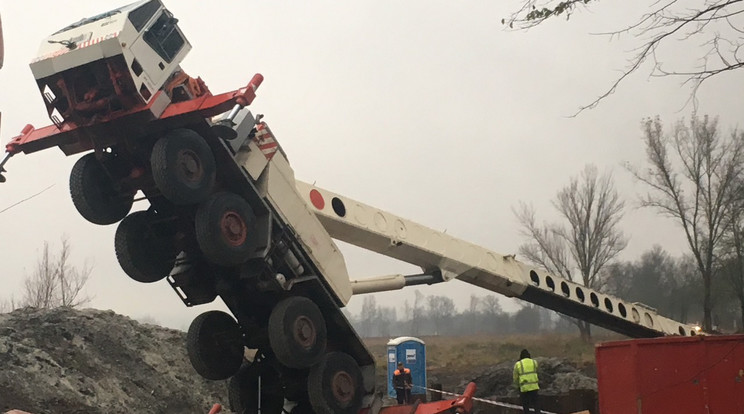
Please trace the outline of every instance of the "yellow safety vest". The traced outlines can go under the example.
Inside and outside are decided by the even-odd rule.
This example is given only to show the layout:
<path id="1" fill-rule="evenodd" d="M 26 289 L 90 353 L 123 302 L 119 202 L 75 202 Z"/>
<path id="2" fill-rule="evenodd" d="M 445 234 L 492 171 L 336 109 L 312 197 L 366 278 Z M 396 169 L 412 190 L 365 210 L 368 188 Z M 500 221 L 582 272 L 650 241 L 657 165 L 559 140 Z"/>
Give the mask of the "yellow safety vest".
<path id="1" fill-rule="evenodd" d="M 525 392 L 539 390 L 537 369 L 538 367 L 537 360 L 526 358 L 516 362 L 514 369 L 514 384 L 519 386 L 520 392 Z"/>

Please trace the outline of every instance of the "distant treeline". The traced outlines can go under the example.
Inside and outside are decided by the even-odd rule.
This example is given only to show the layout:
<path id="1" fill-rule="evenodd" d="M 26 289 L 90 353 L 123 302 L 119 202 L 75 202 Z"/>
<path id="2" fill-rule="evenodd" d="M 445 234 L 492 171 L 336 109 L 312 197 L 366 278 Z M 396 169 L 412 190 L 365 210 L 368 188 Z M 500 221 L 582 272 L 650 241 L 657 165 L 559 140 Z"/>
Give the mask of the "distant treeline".
<path id="1" fill-rule="evenodd" d="M 364 337 L 454 335 L 517 333 L 535 333 L 547 329 L 561 329 L 560 322 L 554 317 L 554 313 L 528 304 L 516 312 L 510 313 L 503 311 L 496 295 L 477 296 L 471 295 L 468 309 L 458 311 L 452 298 L 444 296 L 432 295 L 425 296 L 416 289 L 413 302 L 406 301 L 401 309 L 390 306 L 379 305 L 374 296 L 365 296 L 361 311 L 356 315 L 347 314 L 358 333 Z M 562 328 L 573 332 L 572 326 L 566 322 Z"/>
<path id="2" fill-rule="evenodd" d="M 347 314 L 358 333 L 365 337 L 413 335 L 418 336 L 442 335 L 500 334 L 551 332 L 575 332 L 575 325 L 568 319 L 552 311 L 524 302 L 524 306 L 516 312 L 504 312 L 496 295 L 471 295 L 468 308 L 458 310 L 452 298 L 445 296 L 425 295 L 416 289 L 413 301 L 405 301 L 402 307 L 386 306 L 378 303 L 374 296 L 364 297 L 361 311 L 357 314 Z M 657 246 L 642 254 L 637 261 L 620 261 L 608 266 L 601 276 L 601 291 L 612 294 L 627 302 L 641 302 L 657 310 L 661 315 L 683 322 L 698 323 L 702 317 L 701 299 L 703 290 L 702 283 L 690 258 L 675 258 Z M 715 330 L 736 331 L 742 328 L 738 326 L 739 302 L 725 278 L 715 278 L 712 292 L 714 307 L 713 320 Z"/>

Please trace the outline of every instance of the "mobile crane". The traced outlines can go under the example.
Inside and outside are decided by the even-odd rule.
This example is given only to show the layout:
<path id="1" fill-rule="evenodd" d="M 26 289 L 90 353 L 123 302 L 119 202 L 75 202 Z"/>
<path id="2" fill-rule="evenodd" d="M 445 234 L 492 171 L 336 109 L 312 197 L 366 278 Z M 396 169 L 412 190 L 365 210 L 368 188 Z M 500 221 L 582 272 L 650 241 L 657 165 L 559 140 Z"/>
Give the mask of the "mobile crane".
<path id="1" fill-rule="evenodd" d="M 197 373 L 210 380 L 230 379 L 230 401 L 234 411 L 256 412 L 259 400 L 262 413 L 280 413 L 286 400 L 295 401 L 297 412 L 354 414 L 374 404 L 374 359 L 341 311 L 353 295 L 457 279 L 573 316 L 633 337 L 697 334 L 695 327 L 667 319 L 641 304 L 630 304 L 501 255 L 364 204 L 296 180 L 288 158 L 265 122 L 248 110 L 264 77 L 255 74 L 245 88 L 213 96 L 202 79 L 189 77 L 179 66 L 191 47 L 174 17 L 159 0 L 143 0 L 71 24 L 45 39 L 31 67 L 52 125 L 37 130 L 29 124 L 6 145 L 6 155 L 0 162 L 0 174 L 11 156 L 58 147 L 67 155 L 83 153 L 69 174 L 72 203 L 85 219 L 100 226 L 118 223 L 114 241 L 117 259 L 127 275 L 138 282 L 151 283 L 166 279 L 187 307 L 208 303 L 220 297 L 232 314 L 211 310 L 196 317 L 187 334 L 187 353 Z M 352 282 L 334 238 L 422 267 L 422 274 L 386 276 Z M 150 204 L 148 209 L 129 213 L 140 191 Z M 255 361 L 243 364 L 245 347 L 257 350 Z"/>

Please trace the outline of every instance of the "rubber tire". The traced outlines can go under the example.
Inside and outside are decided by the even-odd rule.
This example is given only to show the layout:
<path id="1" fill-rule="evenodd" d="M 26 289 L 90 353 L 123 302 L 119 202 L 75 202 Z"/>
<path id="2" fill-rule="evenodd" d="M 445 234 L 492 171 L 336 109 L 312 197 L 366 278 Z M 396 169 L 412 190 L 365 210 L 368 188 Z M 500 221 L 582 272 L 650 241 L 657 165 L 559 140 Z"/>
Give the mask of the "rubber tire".
<path id="1" fill-rule="evenodd" d="M 315 414 L 315 412 L 309 402 L 304 401 L 300 401 L 289 413 L 290 414 Z"/>
<path id="2" fill-rule="evenodd" d="M 151 155 L 150 160 L 153 178 L 157 187 L 165 198 L 177 205 L 186 205 L 199 203 L 207 199 L 214 187 L 216 176 L 216 165 L 214 157 L 209 146 L 197 132 L 189 129 L 176 129 L 169 132 L 155 143 Z M 200 174 L 193 178 L 189 177 L 177 160 L 181 151 L 188 151 L 197 161 Z"/>
<path id="3" fill-rule="evenodd" d="M 190 362 L 199 375 L 209 380 L 224 380 L 234 375 L 240 369 L 244 354 L 244 348 L 241 329 L 233 317 L 225 312 L 217 311 L 210 311 L 201 314 L 194 319 L 189 328 L 187 335 L 187 351 Z"/>
<path id="4" fill-rule="evenodd" d="M 309 402 L 305 401 L 301 401 L 294 407 L 290 410 L 290 414 L 315 414 Z"/>
<path id="5" fill-rule="evenodd" d="M 212 195 L 206 202 L 201 204 L 197 210 L 195 218 L 195 231 L 198 244 L 206 259 L 215 264 L 223 266 L 232 266 L 241 264 L 248 260 L 251 250 L 250 234 L 255 218 L 252 208 L 243 198 L 234 193 L 223 192 Z M 236 214 L 244 222 L 246 234 L 241 244 L 231 243 L 222 230 L 222 221 L 226 214 Z"/>
<path id="6" fill-rule="evenodd" d="M 269 343 L 278 361 L 289 368 L 300 369 L 308 368 L 316 364 L 322 359 L 325 352 L 327 341 L 327 328 L 322 313 L 316 304 L 308 298 L 296 296 L 287 298 L 278 303 L 271 312 L 268 325 Z M 309 346 L 305 346 L 295 341 L 295 321 L 302 316 L 306 317 L 314 327 L 315 333 L 315 342 Z"/>
<path id="7" fill-rule="evenodd" d="M 115 223 L 124 218 L 132 208 L 134 198 L 134 194 L 124 194 L 117 192 L 114 188 L 114 184 L 101 163 L 96 157 L 94 153 L 89 153 L 77 160 L 72 169 L 70 175 L 69 184 L 71 197 L 74 205 L 83 218 L 92 223 L 102 225 L 107 225 Z"/>
<path id="8" fill-rule="evenodd" d="M 308 370 L 304 370 L 286 370 L 283 372 L 284 380 L 284 393 L 287 400 L 295 402 L 308 402 L 307 379 Z"/>
<path id="9" fill-rule="evenodd" d="M 236 375 L 231 378 L 228 385 L 228 397 L 231 410 L 236 413 L 253 414 L 258 414 L 258 378 L 261 377 L 261 414 L 282 414 L 285 401 L 278 372 L 267 363 L 258 362 L 242 365 Z"/>
<path id="10" fill-rule="evenodd" d="M 310 403 L 316 414 L 357 414 L 362 406 L 363 390 L 363 379 L 361 370 L 355 360 L 347 354 L 342 352 L 332 352 L 325 355 L 318 364 L 311 369 L 308 378 L 308 390 Z M 345 372 L 351 381 L 353 393 L 349 401 L 343 402 L 335 399 L 332 378 L 339 372 Z"/>
<path id="11" fill-rule="evenodd" d="M 128 276 L 134 280 L 143 283 L 151 283 L 159 281 L 168 276 L 174 265 L 177 253 L 174 242 L 175 229 L 171 230 L 163 226 L 153 227 L 152 223 L 158 218 L 152 211 L 137 211 L 127 216 L 119 223 L 115 235 L 115 251 L 117 259 L 121 267 Z"/>

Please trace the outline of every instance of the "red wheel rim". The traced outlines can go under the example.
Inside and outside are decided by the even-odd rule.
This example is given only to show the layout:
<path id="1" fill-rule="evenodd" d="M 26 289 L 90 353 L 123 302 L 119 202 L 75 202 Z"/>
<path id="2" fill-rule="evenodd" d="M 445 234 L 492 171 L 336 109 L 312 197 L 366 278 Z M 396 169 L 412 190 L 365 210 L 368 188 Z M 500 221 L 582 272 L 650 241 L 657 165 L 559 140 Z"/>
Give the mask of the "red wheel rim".
<path id="1" fill-rule="evenodd" d="M 221 234 L 229 245 L 237 247 L 241 245 L 246 241 L 248 233 L 246 223 L 240 215 L 233 211 L 229 211 L 224 213 L 220 221 Z"/>
<path id="2" fill-rule="evenodd" d="M 353 400 L 354 396 L 354 382 L 351 376 L 346 371 L 339 371 L 333 377 L 331 383 L 331 387 L 335 400 L 341 404 L 339 405 L 345 406 Z"/>
<path id="3" fill-rule="evenodd" d="M 311 319 L 305 316 L 298 316 L 294 323 L 293 332 L 295 341 L 302 347 L 308 349 L 314 345 L 317 339 L 317 335 L 314 324 Z"/>
<path id="4" fill-rule="evenodd" d="M 176 170 L 178 175 L 186 182 L 199 182 L 202 178 L 204 174 L 204 168 L 198 155 L 194 151 L 187 149 L 183 149 L 178 152 L 176 160 Z"/>

